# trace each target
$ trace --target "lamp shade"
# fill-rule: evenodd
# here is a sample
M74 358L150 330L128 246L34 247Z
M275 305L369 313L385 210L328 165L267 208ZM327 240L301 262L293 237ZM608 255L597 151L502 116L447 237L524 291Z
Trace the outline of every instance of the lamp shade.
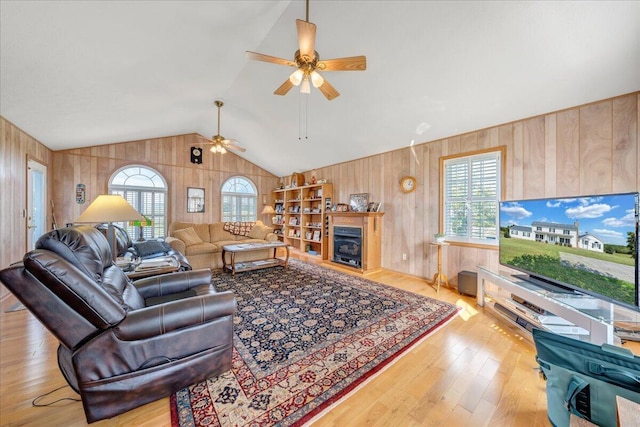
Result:
M109 223L123 221L134 221L132 220L146 221L146 219L139 213L120 195L99 195L75 221L77 223L99 223L104 222Z
M262 214L274 214L275 212L274 208L270 205L265 205L261 213Z

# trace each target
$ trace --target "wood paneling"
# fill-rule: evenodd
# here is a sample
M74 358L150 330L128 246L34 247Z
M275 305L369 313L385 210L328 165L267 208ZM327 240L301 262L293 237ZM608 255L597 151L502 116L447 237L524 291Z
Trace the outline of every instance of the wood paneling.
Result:
M556 179L554 183L562 182L561 186L555 185L556 189L556 196L571 196L580 194L580 151L579 112L577 108L556 113Z
M611 191L613 174L612 157L612 101L606 101L585 106L580 108L580 194L589 194L606 193Z
M639 191L640 181L639 118L640 92L525 119L461 135L414 145L420 163L414 161L409 147L367 158L368 166L363 168L363 159L317 169L314 175L319 179L325 178L334 184L334 202L346 202L350 193L369 192L372 199L382 201L384 210L383 267L388 269L426 278L432 277L437 267L437 252L429 248L432 237L439 229L440 157L459 154L500 145L506 146L505 199L576 196L588 194ZM459 270L475 270L475 266L482 265L497 269L499 265L497 250L451 245L444 252L444 270L448 277L455 278ZM414 175L418 180L418 189L406 195L399 190L399 179L405 175ZM408 253L407 261L402 260L402 253ZM377 174L381 179L372 179Z
M637 104L636 97L632 96L627 96L614 99L612 117L613 121L612 146L612 192L627 191L620 188L627 188L627 183L637 179L637 172L640 167L638 160L638 137Z
M0 210L0 259L0 268L3 268L14 262L19 261L26 250L26 219L23 213L26 209L27 159L32 159L48 166L48 195L52 194L51 164L50 166L51 151L32 137L0 115L0 196L3 206ZM4 286L0 286L0 299L9 293ZM50 213L48 210L46 224L51 225Z
M437 266L436 253L429 248L433 234L439 231L440 157L502 145L506 146L505 199L564 196L631 191L638 191L640 186L639 112L640 92L631 94L438 140L414 145L417 162L409 147L361 159L320 168L304 173L308 180L313 175L334 184L333 202L348 202L349 194L367 192L371 200L380 201L385 212L382 263L384 268L426 278L431 277ZM105 192L109 177L117 168L133 163L151 166L164 175L170 185L169 220L213 222L219 220L220 208L219 194L222 182L230 176L241 174L253 180L259 191L259 200L277 186L279 179L255 165L233 154L213 155L206 150L202 166L189 163L189 147L202 145L205 139L195 134L135 141L52 153L32 138L2 119L2 192L7 194L11 209L0 211L1 223L8 232L2 235L3 248L12 248L0 256L3 266L14 260L9 254L23 253L24 247L23 224L18 216L25 199L24 186L26 153L49 165L57 219L59 224L73 221L85 207L75 204L73 192L77 182L87 185L87 201ZM468 269L479 264L498 267L497 250L464 247L448 247L444 273L453 278L460 269ZM187 186L206 188L207 205L205 214L186 214L186 193ZM419 188L413 193L405 194L399 190L399 179L405 175L416 176ZM407 253L409 259L402 261L402 253Z
M97 147L61 151L53 153L54 173L56 180L54 199L59 223L72 222L98 195L108 192L108 182L113 173L123 167L136 164L151 167L160 173L167 181L169 194L168 203L168 223L174 221L197 222L220 222L221 214L220 192L223 182L231 176L242 175L252 180L258 189L258 202L260 211L262 204L262 196L266 194L269 200L271 190L277 186L278 178L259 167L230 152L223 155L211 153L205 149L202 165L190 164L190 146L202 146L207 140L196 134L189 134L153 139L127 142ZM186 191L187 187L205 188L206 204L205 213L186 213ZM87 203L80 205L76 204L72 196L73 189L78 182L87 185Z

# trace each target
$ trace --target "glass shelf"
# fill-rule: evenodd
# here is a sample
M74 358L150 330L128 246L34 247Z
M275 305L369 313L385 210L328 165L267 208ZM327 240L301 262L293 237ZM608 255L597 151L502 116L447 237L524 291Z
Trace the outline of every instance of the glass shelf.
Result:
M504 271L497 273L483 267L478 268L478 284L477 303L481 306L489 305L503 317L516 323L523 329L529 330L530 326L541 327L562 334L597 344L614 343L614 325L619 322L624 323L640 324L640 312L585 294L575 292L550 289L547 284L537 282L533 279L524 280L520 275ZM518 319L510 318L513 313Z

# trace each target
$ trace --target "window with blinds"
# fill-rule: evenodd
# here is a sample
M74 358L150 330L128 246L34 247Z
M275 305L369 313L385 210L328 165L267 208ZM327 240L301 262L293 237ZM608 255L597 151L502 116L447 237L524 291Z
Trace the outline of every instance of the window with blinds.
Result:
M498 215L498 209L501 192L502 149L492 151L460 157L456 157L443 160L443 228L447 240L471 243L490 244L497 244L499 230Z
M134 209L152 221L152 225L143 227L132 225L128 223L117 223L126 229L133 241L139 236L149 239L165 236L167 227L166 221L167 199L167 185L165 179L157 171L145 166L127 166L120 169L113 174L109 182L109 193L118 194L125 198Z
M247 178L240 176L236 176L230 178L223 183L221 192L222 200L222 221L233 221L252 222L257 220L257 191L255 185Z

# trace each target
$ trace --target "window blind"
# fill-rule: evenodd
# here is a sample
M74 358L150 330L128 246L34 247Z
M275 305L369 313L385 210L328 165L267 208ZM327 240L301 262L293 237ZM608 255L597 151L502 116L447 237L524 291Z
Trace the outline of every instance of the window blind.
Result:
M487 244L497 244L498 230L498 204L501 191L500 186L500 180L501 151L486 153L444 160L444 232L448 240L473 242Z

